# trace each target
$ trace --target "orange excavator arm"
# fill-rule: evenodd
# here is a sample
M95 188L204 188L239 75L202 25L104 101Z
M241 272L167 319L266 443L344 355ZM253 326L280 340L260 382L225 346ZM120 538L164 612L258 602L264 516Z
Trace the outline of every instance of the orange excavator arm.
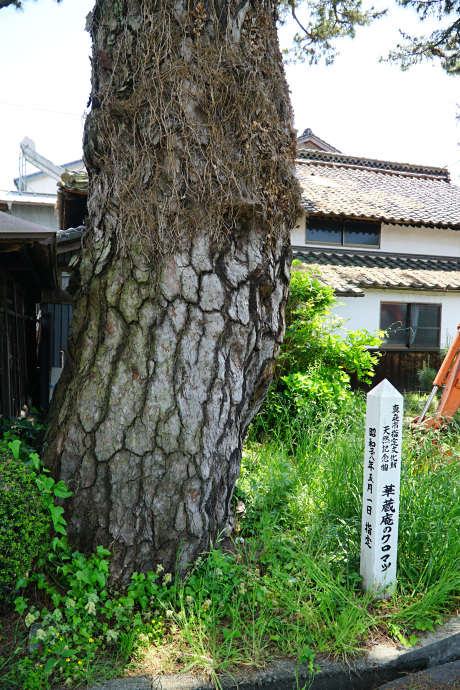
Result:
M444 424L448 424L451 420L460 406L460 324L456 334L450 347L433 382L433 389L421 415L413 420L413 426L422 426L426 428L438 428ZM439 388L444 385L445 387L438 406L433 417L425 417L426 413L433 398Z

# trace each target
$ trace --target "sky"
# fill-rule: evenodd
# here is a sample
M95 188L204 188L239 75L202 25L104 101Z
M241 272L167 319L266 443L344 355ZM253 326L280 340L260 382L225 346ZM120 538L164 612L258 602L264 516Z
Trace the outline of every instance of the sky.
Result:
M398 31L423 33L413 11L392 7L387 16L368 27L358 28L355 40L342 39L336 44L341 54L332 66L300 64L286 66L296 125L299 135L307 128L345 154L416 164L449 167L453 181L460 184L460 129L455 116L460 113L460 77L447 76L439 65L427 62L404 73L396 65L378 61L398 42ZM93 5L93 0L64 0L59 4L51 0L25 1L23 12L11 7L0 9L0 189L14 189L13 179L18 176L19 144L26 135L36 143L36 151L59 165L80 159L84 116L90 90L90 38L85 29L85 18ZM288 22L280 31L281 45L288 46L294 25ZM28 173L36 170L29 166Z

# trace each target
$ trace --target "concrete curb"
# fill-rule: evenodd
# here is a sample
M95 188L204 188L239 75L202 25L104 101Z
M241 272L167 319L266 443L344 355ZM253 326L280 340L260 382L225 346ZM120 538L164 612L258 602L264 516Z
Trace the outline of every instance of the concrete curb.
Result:
M460 616L452 617L434 633L429 632L423 635L417 645L409 650L405 648L378 644L365 656L348 664L328 661L318 661L320 671L313 680L310 690L372 690L410 673L460 660ZM225 677L221 678L222 689L229 690L239 687L243 690L295 690L303 688L308 680L308 670L305 666L298 669L298 685L296 681L296 665L292 662L281 661L262 670L248 672L231 678ZM185 674L118 679L91 686L87 690L214 690L215 685Z
M407 689L414 682L423 680L429 682L431 687L439 687L440 684L445 688L452 684L460 681L460 661L455 661L407 676L384 685L378 690L388 690Z

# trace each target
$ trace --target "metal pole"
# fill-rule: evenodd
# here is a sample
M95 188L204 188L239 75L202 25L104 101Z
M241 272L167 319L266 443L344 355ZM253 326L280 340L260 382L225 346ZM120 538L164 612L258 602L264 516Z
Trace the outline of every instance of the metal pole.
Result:
M424 408L416 423L419 424L422 422L431 403L438 389L438 386L434 386L432 391Z

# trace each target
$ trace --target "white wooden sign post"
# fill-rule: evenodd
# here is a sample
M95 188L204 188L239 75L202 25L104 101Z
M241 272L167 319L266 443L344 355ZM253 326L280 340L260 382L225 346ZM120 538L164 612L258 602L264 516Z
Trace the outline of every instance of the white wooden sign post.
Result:
M403 396L385 379L368 393L367 398L364 469L360 571L364 590L375 592L378 598L390 598L396 583L396 571L398 536L401 456L403 409Z

